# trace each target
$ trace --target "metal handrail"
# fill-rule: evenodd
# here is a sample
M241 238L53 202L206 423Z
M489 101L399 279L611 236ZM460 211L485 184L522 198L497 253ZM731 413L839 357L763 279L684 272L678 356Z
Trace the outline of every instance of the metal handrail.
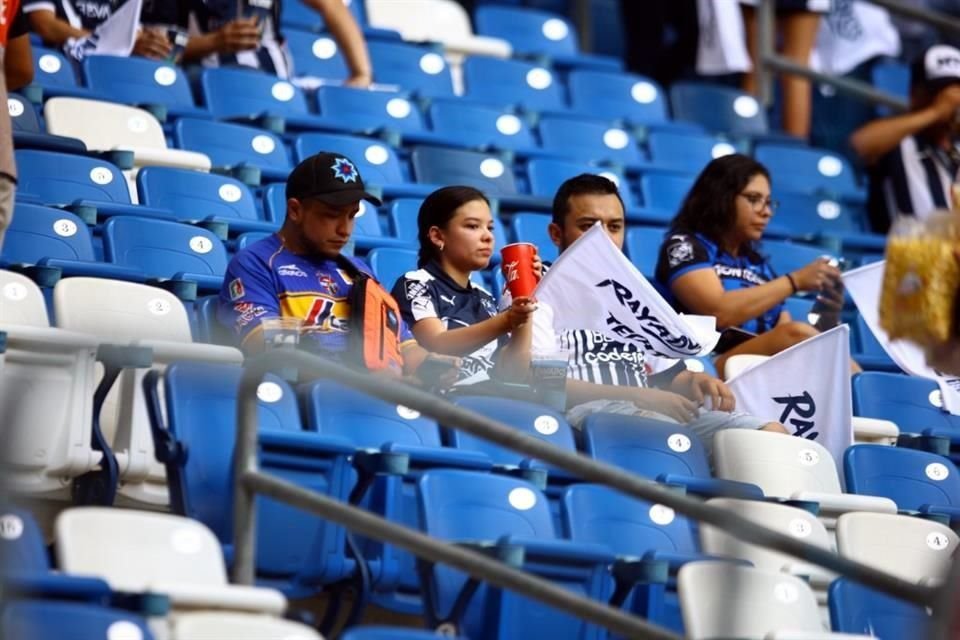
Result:
M934 606L937 601L938 588L908 582L892 575L759 525L736 513L708 505L702 501L673 491L620 469L559 448L523 433L502 423L400 382L359 372L324 358L298 351L272 351L251 360L243 373L238 394L238 429L234 465L237 482L234 500L234 579L241 584L253 584L255 572L255 493L265 487L257 467L257 428L258 422L257 387L268 371L284 367L294 367L311 377L327 377L390 402L407 406L435 419L450 428L461 430L558 467L586 481L608 485L637 498L667 506L684 515L720 528L746 541L765 546L850 577L866 585L922 606ZM293 493L281 491L280 499L294 499ZM584 615L596 615L596 610L583 608ZM376 530L369 530L372 538L382 537ZM328 516L339 522L331 511ZM538 595L522 591L533 598ZM431 552L426 558L438 557ZM580 610L567 609L579 615Z

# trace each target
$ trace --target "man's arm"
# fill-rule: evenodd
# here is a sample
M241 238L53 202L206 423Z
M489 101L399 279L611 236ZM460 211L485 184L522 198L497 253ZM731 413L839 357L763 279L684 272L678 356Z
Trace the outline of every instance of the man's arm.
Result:
M960 106L960 86L952 86L941 91L929 107L895 116L873 120L855 131L850 138L850 144L866 166L871 166L877 162L885 155L897 147L904 138L911 136L935 124L948 122L954 118Z
M694 419L698 414L696 405L685 397L668 391L631 386L605 385L592 383L568 378L566 382L567 407L571 408L579 404L596 400L607 400L633 402L637 407L666 415L682 423L686 423Z
M371 84L373 77L373 71L363 34L353 15L341 0L305 0L306 3L322 14L327 27L342 50L351 76L345 82L346 86L366 87Z
M64 45L70 38L83 38L91 33L86 30L74 27L57 17L54 11L46 9L38 9L33 11L25 12L32 30L38 34L45 43L60 46Z
M232 53L256 49L260 43L260 31L255 17L232 20L216 31L202 34L192 35L184 49L183 62L197 62L211 54Z

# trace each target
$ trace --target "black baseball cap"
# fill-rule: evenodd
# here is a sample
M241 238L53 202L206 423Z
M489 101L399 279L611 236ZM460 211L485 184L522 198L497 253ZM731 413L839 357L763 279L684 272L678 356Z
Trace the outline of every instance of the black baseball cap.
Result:
M960 83L960 49L947 45L934 45L927 49L922 56L915 60L911 66L911 87L922 86L933 92L938 92L942 89L953 84Z
M314 198L333 206L342 206L365 199L378 207L382 204L380 199L367 192L359 172L353 162L342 154L322 152L305 159L293 169L286 182L286 197L301 200L308 198Z

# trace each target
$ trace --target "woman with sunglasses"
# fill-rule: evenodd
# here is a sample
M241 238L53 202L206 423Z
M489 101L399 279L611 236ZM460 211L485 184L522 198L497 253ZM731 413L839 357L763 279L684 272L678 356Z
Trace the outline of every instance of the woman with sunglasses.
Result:
M842 303L842 284L839 270L826 259L819 259L790 273L776 274L767 259L758 252L758 245L778 203L771 198L771 181L766 167L747 156L735 154L715 159L701 172L673 221L660 250L656 271L657 283L677 310L686 313L716 316L718 329L739 328L738 343L721 354L715 363L722 377L727 357L737 354L773 355L818 333L818 329L806 322L792 319L784 309L784 301L798 293L815 291L830 313L822 314L821 328L828 322L836 323Z

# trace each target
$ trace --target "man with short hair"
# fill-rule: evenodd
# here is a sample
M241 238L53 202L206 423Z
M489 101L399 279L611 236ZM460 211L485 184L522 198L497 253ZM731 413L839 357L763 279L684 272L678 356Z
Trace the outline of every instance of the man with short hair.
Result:
M336 359L377 369L369 361L367 333L377 342L376 347L383 351L383 339L396 346L398 358L384 362L382 369L398 374L414 372L429 355L416 342L400 316L396 302L377 284L369 267L359 259L345 256L341 252L349 241L363 200L379 205L380 201L366 191L362 178L350 159L335 153L320 153L304 160L291 172L286 185L287 207L286 218L280 230L240 251L230 262L220 294L218 314L220 322L234 330L248 354L264 347L263 321L269 318L292 318L301 321L299 344L301 348ZM352 291L362 281L374 297L370 304L384 304L384 313L354 315ZM429 354L432 359L448 362L455 371L456 359ZM378 325L368 324L371 315L382 319ZM362 350L357 350L357 340L363 336Z
M707 374L688 371L682 362L648 378L645 354L641 347L591 330L566 330L555 336L556 347L570 355L567 373L567 418L578 429L588 415L598 412L643 416L685 424L698 434L708 446L717 431L732 428L758 429L786 433L786 429L778 423L735 412L735 398L722 381ZM599 221L615 245L622 250L625 233L624 207L616 185L601 175L583 174L563 182L555 196L549 235L562 253ZM535 313L535 335L550 335L552 322L549 313Z

